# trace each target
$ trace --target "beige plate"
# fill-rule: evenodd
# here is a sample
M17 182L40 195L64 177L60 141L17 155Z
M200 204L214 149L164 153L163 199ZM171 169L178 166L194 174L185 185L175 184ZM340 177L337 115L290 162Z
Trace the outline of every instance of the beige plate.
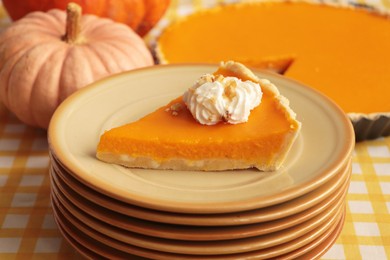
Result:
M206 226L219 226L240 225L270 221L290 216L311 208L320 203L327 198L334 195L339 188L351 174L350 164L351 160L348 162L349 166L345 166L339 173L326 183L314 190L304 195L284 203L255 210L234 213L212 214L183 214L152 210L145 208L139 207L119 201L103 195L91 189L77 181L64 169L57 162L53 156L52 161L52 166L61 188L64 187L63 191L72 202L80 207L84 207L78 197L81 197L96 205L104 207L110 211L114 211L123 215L156 222L185 225ZM78 194L77 198L72 194Z
M81 222L74 219L74 217L61 207L53 194L53 208L55 218L66 238L77 248L79 248L78 243L83 245L96 254L111 258L132 259L129 254L158 259L227 259L246 259L255 257L262 258L276 257L280 255L291 254L297 255L307 253L309 248L313 250L314 245L318 244L318 240L323 240L329 236L342 220L345 209L343 204L332 217L321 225L302 236L290 242L269 248L242 253L231 254L213 255L185 254L179 254L143 248L124 243L113 239L100 233ZM69 234L73 239L69 239Z
M85 199L62 184L52 170L52 191L63 206L73 215L84 221L88 221L88 217L100 220L107 224L129 231L145 235L164 238L186 240L201 240L205 241L235 239L255 236L267 234L285 229L302 223L316 216L324 211L336 206L336 204L342 202L347 191L349 180L347 179L341 188L322 202L307 210L285 218L268 222L236 226L208 227L173 225L169 225L155 222L145 221L138 219L129 217L115 212L109 211L94 204Z
M312 218L305 222L286 229L268 234L261 235L253 237L230 240L204 241L190 241L167 239L152 237L139 234L121 229L90 217L80 211L69 212L59 201L56 196L52 196L54 201L64 215L66 219L79 228L90 229L98 232L101 236L109 238L114 241L127 245L131 245L148 249L179 254L202 255L210 255L231 254L247 252L264 249L277 246L295 240L311 231L329 224L344 203L342 199L334 207Z
M322 236L311 243L310 243L305 246L286 254L279 256L278 259L282 259L286 260L291 259L319 259L322 255L326 253L336 241L340 234L343 228L345 219L346 212L346 208L344 206L344 211L342 215L340 220L332 231Z
M221 213L242 211L274 205L294 198L309 192L326 182L339 171L349 159L354 145L354 133L349 119L333 102L319 93L294 81L272 73L256 72L259 77L269 79L278 86L281 93L290 99L291 105L303 125L301 133L281 170L271 173L267 173L251 170L220 172L160 171L152 170L130 169L101 162L95 158L95 151L100 135L106 130L135 120L163 105L181 94L201 75L215 70L217 66L205 65L188 65L174 66L166 65L131 71L101 80L77 92L60 105L52 119L49 129L49 142L51 150L78 180L104 194L135 205L166 211L192 213Z
M80 232L76 234L67 226L63 227L60 219L57 219L59 229L65 238L80 254L89 259L99 259L103 255L110 259L131 259L135 260L148 259L150 258L145 258L131 254L126 254L98 242ZM300 259L317 259L327 251L336 241L340 233L341 233L345 217L345 212L339 221L333 229L331 228L322 235L310 243L287 254L278 257L278 259L298 259L296 258L303 255L306 257ZM166 259L173 260L178 259L185 260L195 259L198 260L202 258L193 258L190 256L177 256L171 254L167 256L166 253L150 252L139 249L134 250L140 255L147 257L154 257L160 259ZM234 256L230 258L227 256L220 257L214 256L208 259L234 259L236 260L251 257L251 256ZM251 255L254 257L257 255Z

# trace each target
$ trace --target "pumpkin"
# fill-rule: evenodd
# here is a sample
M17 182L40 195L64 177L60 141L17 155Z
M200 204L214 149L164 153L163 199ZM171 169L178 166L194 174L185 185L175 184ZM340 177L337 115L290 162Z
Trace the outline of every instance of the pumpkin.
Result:
M140 67L154 65L152 56L144 41L129 27L106 18L102 18L92 15L81 15L81 7L75 4L69 4L67 12L56 9L46 12L33 12L18 21L13 23L0 34L0 97L6 107L11 111L21 120L30 125L47 128L52 114L61 102L72 93L88 84L108 75Z
M71 1L80 5L86 14L93 14L102 17L106 17L118 22L127 24L141 36L143 36L153 28L163 15L168 7L171 0L3 0L3 4L8 13L13 20L16 20L21 18L27 14L34 11L47 11L55 8L60 9L65 9L67 4Z
M1 101L0 102L0 118L4 117L7 111L5 107Z

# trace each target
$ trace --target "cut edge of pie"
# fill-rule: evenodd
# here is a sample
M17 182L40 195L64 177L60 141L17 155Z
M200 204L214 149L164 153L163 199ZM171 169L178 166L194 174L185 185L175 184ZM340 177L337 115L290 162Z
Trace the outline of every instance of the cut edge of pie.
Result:
M106 131L101 137L98 145L96 154L97 158L105 162L116 164L131 168L156 169L181 170L206 171L217 171L256 168L261 171L274 171L279 169L296 139L299 133L301 126L301 122L297 121L295 112L289 106L289 100L280 94L279 90L268 79L260 79L250 70L240 63L230 61L226 62L222 62L214 75L230 76L234 76L243 80L250 80L258 83L261 87L264 95L272 96L273 106L284 119L287 125L286 130L271 134L269 137L263 137L258 140L247 140L242 142L241 146L245 151L247 146L251 146L253 154L243 151L241 155L237 158L238 151L240 144L236 148L232 148L234 155L225 155L217 157L211 157L198 155L193 158L186 158L179 155L166 155L161 156L161 151L157 151L158 155L150 155L135 154L129 149L125 148L117 149L113 143L118 141L118 136L114 131L126 131L125 128L132 124L137 124L138 121ZM144 117L147 117L154 113L162 113L182 100L178 98L166 105ZM161 146L159 150L164 150L163 145L157 143L149 140L142 140L138 145L151 146ZM119 142L122 147L126 142L137 142L140 140L122 140ZM208 149L219 149L211 145ZM257 156L258 151L264 155ZM175 153L175 151L169 151L168 153ZM185 107L181 109L189 110ZM257 152L256 147L260 147ZM200 126L207 128L208 126Z

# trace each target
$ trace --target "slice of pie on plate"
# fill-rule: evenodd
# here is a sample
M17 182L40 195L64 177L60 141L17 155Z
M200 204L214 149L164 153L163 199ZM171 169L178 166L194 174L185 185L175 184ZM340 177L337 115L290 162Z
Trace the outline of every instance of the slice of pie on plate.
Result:
M217 71L210 76L217 78L233 77L243 81L248 81L260 85L262 93L261 103L251 110L248 120L242 123L231 124L224 121L211 125L205 125L198 122L188 108L182 96L178 97L159 109L134 122L106 131L101 137L97 149L97 158L103 161L129 167L157 169L216 171L238 169L256 168L262 171L274 171L280 167L298 134L301 126L300 122L296 120L296 116L289 106L289 102L270 81L258 78L254 73L240 63L230 61L221 64ZM183 91L189 86L183 86Z

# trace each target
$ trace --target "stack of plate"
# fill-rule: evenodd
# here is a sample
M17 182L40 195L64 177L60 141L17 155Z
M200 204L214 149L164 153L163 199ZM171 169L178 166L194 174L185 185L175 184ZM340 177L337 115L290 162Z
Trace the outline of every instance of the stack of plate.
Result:
M49 129L49 139L51 159L52 201L55 218L64 237L84 256L95 259L100 257L130 259L138 257L157 259L193 259L304 258L315 258L325 253L336 240L343 226L345 213L345 200L351 173L351 155L354 144L354 136L351 124L342 111L331 101L319 93L296 82L274 74L257 71L259 77L270 79L289 100L292 107L303 124L301 132L282 168L275 172L261 172L254 170L215 172L165 171L130 169L101 162L95 158L95 150L101 133L108 129L139 118L181 94L202 74L214 71L216 67L209 65L183 65L179 66L158 66L117 75L98 82L76 93L66 100L55 113Z

